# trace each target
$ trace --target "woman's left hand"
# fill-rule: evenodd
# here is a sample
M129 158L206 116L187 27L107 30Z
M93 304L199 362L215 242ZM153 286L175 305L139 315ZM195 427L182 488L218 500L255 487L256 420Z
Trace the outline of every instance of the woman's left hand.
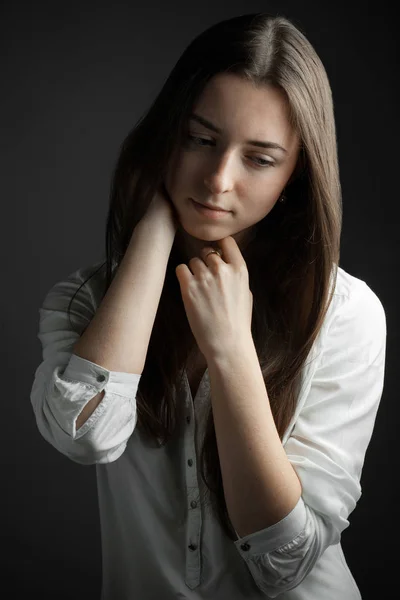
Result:
M251 339L251 326L253 302L253 296L249 288L249 277L246 263L235 240L231 235L218 241L219 248L222 253L222 257L215 253L206 255L213 247L207 246L201 250L201 258L197 257L192 258L189 262L190 269L183 263L178 265L175 270L180 286L181 293L187 317L200 351L207 360L241 348L241 345Z

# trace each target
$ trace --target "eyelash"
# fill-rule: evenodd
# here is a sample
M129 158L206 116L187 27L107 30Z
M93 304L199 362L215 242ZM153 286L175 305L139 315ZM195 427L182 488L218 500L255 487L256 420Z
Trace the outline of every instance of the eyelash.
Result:
M208 145L211 144L211 140L210 140L196 136L190 135L188 135L188 138L192 141L201 147L203 144L198 144L197 144L197 140L200 140L204 142L208 142L210 144L204 144L204 145ZM254 157L265 162L265 164L259 164L255 163L258 168L274 167L275 165L272 161L268 161L259 157Z

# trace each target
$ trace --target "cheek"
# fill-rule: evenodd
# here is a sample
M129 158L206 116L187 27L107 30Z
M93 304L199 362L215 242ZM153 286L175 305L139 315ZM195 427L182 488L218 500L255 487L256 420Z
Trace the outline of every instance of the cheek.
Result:
M256 204L251 212L249 210L249 217L251 213L252 220L256 222L261 220L271 211L277 201L274 199L265 200L264 197L263 201Z
M191 177L194 176L199 169L199 161L196 157L194 153L186 152L182 152L179 156L176 162L176 172L178 180L187 180Z
M260 215L265 216L273 207L278 199L282 189L282 187L277 185L272 180L265 179L265 181L252 185L244 185L240 191L241 204L249 214L249 216Z
M280 188L274 193L267 189L267 191L263 193L259 192L252 194L250 192L242 194L237 215L245 228L256 224L267 216L274 207L279 198Z

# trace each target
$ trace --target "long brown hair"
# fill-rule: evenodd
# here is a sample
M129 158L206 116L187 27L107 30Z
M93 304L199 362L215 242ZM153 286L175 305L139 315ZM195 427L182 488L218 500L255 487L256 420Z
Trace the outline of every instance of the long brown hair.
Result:
M273 85L283 91L288 101L291 123L300 135L301 150L296 168L285 189L286 203L277 202L267 216L254 226L256 235L243 251L249 274L249 283L253 296L252 334L277 428L281 441L296 408L302 368L321 327L334 292L339 261L342 210L333 104L331 90L325 69L315 51L300 29L285 17L259 13L239 16L213 25L192 41L176 64L150 108L136 124L123 142L112 178L106 236L106 270L103 298L111 283L128 245L133 230L144 214L154 194L163 180L176 142L182 139L191 109L207 82L217 73L228 72L237 74L259 85ZM186 260L175 242L169 257L164 284L137 393L137 428L160 447L177 434L182 407L178 405L176 391L191 353L196 343L187 320L175 270L176 265ZM237 539L226 508L211 402L200 459L201 474L223 529L231 540Z

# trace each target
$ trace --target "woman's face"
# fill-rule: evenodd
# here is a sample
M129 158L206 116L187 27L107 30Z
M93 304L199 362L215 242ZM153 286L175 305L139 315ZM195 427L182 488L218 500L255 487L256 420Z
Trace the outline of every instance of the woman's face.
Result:
M299 138L289 123L287 101L279 89L269 86L257 88L237 75L223 73L210 80L196 103L187 127L187 137L172 159L165 183L168 192L178 214L180 224L177 235L188 255L188 259L199 255L200 248L207 245L216 246L216 241L231 235L242 249L251 235L252 227L267 215L273 208L295 168L299 151ZM221 218L212 219L196 210L193 200L227 210Z

